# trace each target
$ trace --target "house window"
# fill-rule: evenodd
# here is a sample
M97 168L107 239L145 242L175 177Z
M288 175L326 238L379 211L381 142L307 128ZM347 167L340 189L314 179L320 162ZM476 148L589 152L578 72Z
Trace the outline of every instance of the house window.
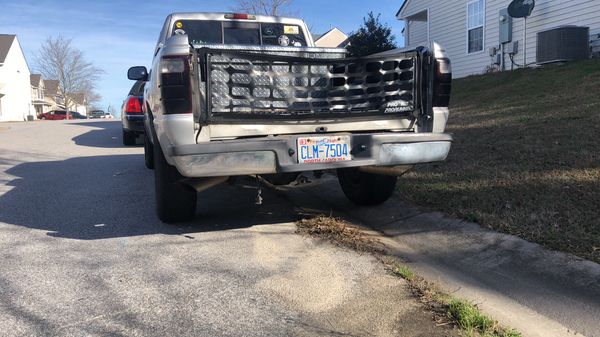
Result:
M485 10L485 4L484 0L477 0L468 3L467 8L467 48L468 53L483 52L484 44L484 32Z

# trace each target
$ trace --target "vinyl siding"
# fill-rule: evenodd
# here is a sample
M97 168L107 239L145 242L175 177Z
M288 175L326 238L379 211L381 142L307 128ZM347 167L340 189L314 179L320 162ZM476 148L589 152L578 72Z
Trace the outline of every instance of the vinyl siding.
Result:
M410 21L408 30L409 34L408 39L408 44L411 46L427 45L428 37L427 28L428 30L428 23L420 21Z
M484 51L479 53L467 54L467 42L466 13L468 0L453 0L447 1L425 0L409 0L402 14L414 13L429 8L429 19L430 39L438 42L445 47L453 63L453 72L456 77L463 77L468 75L482 73L491 62L488 51L490 47L499 46L499 11L510 4L511 0L485 0ZM537 32L563 25L589 26L591 34L600 34L600 0L572 0L568 1L554 0L537 0L535 9L527 23L527 63L534 63L536 58ZM519 52L514 60L518 63L523 63L523 19L513 19L513 41L519 41ZM507 68L510 68L510 60L506 57Z

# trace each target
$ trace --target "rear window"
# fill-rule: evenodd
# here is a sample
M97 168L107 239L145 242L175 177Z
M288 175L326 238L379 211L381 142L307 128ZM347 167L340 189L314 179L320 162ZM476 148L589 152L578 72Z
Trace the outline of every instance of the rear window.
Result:
M306 39L303 29L300 26L291 24L247 22L241 21L217 21L195 20L180 20L174 23L173 31L173 35L183 34L187 34L191 43L195 45L210 44L231 44L254 45L291 46L307 46Z

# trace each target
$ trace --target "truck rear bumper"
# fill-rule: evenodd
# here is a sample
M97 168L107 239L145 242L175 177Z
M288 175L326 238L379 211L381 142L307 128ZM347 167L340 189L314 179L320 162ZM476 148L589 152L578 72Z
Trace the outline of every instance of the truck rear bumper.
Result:
M352 160L332 163L306 164L299 163L297 156L297 137L323 136L323 134L307 135L297 135L218 141L202 144L174 146L167 150L167 155L171 158L182 175L188 177L204 177L227 176L296 172L365 166L385 166L408 165L441 161L445 160L451 147L452 138L449 134L427 133L388 133L362 134L335 134L351 136Z

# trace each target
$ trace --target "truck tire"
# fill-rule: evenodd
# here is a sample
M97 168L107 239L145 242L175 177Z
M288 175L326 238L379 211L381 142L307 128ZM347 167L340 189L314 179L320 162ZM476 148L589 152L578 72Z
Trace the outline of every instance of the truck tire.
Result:
M197 193L195 189L181 182L183 178L176 168L170 165L166 160L160 145L155 143L153 149L155 180L155 188L156 210L158 218L165 223L176 223L189 221L193 219L195 215L197 198Z
M149 169L154 169L154 159L153 146L149 138L147 133L145 133L144 136L144 156L145 166Z
M135 133L130 131L126 131L124 128L122 131L122 135L123 145L128 146L130 146L135 145L136 141L136 135Z
M370 206L382 204L392 196L395 189L398 177L392 176L386 176L362 172L357 168L349 168L345 169L337 169L338 180L344 193L350 201L357 205L364 206Z

